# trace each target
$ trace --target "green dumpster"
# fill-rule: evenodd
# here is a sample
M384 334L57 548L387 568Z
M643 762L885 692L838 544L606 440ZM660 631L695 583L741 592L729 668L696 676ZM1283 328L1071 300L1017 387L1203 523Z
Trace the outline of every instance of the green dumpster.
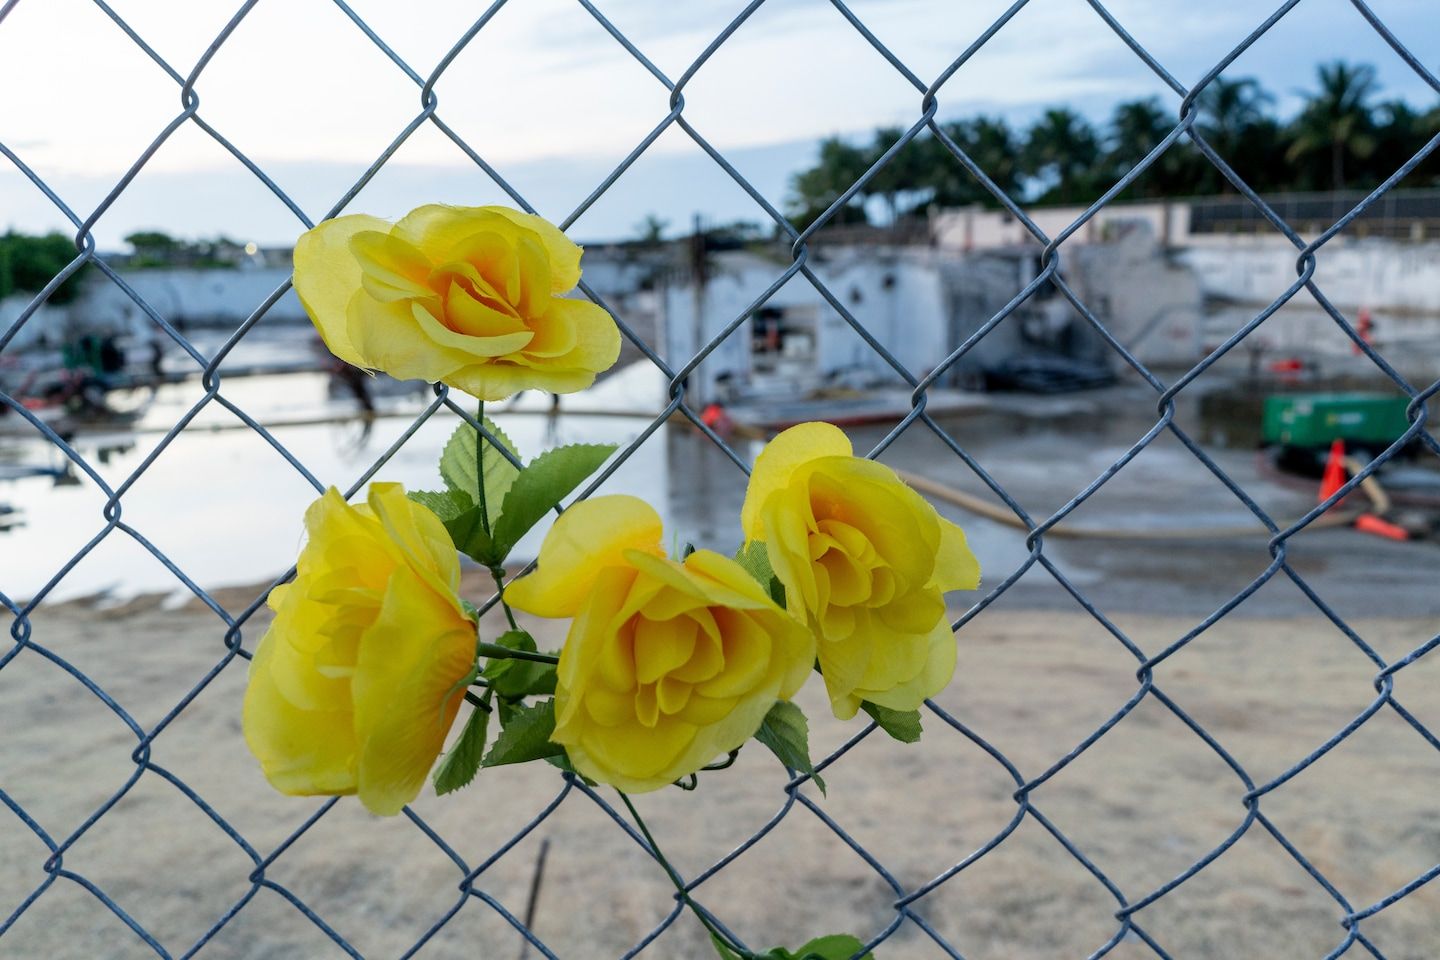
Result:
M1263 415L1263 439L1266 444L1298 448L1328 447L1337 438L1349 444L1381 448L1390 445L1409 428L1406 412L1409 401L1407 397L1390 394L1350 392L1279 395L1266 398Z

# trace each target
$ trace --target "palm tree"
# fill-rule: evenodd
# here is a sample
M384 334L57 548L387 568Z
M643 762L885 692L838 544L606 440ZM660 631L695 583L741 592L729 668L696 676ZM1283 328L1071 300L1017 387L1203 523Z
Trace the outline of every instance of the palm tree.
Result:
M1171 132L1177 121L1168 115L1156 97L1117 104L1109 124L1104 161L1106 180L1119 180L1132 169ZM1177 143L1156 161L1130 189L1138 196L1164 196L1170 194L1183 152L1182 145Z
M1293 162L1328 153L1331 189L1340 190L1345 184L1345 163L1348 156L1363 160L1372 154L1376 146L1373 112L1368 102L1378 88L1374 67L1368 64L1354 65L1338 60L1318 67L1319 91L1309 97L1308 102L1293 124L1293 140L1286 154L1287 161Z
M1368 181L1378 182L1390 176L1414 156L1440 129L1440 110L1424 115L1402 100L1392 100L1380 105L1375 112L1375 149L1367 160L1365 172ZM1440 170L1440 156L1432 151L1409 176L1408 183L1423 184L1433 181Z
M1213 80L1201 93L1197 101L1196 131L1215 152L1244 179L1253 186L1263 186L1278 180L1270 151L1277 129L1267 110L1275 98L1262 88L1256 78L1248 77L1230 79L1222 76ZM1197 179L1203 181L1203 192L1233 193L1233 185L1207 161Z
M968 120L946 123L942 127L945 133L1006 195L1014 195L1019 189L1021 176L1019 159L1021 148L1013 131L1002 118L979 116ZM931 202L941 206L958 206L975 203L996 204L995 198L937 139L929 141L931 160L927 182L933 191Z
M849 144L836 136L821 141L817 165L792 177L790 206L792 222L802 230L816 219L863 175L870 165L867 151ZM863 192L854 197L831 218L830 223L864 223L868 220L863 205L865 197Z
M1273 95L1263 89L1254 77L1229 79L1222 76L1214 79L1201 93L1197 101L1197 125L1208 143L1223 155L1241 141L1249 129L1266 119L1269 105L1274 101Z
M866 185L866 192L884 198L892 224L900 217L900 196L927 189L927 175L932 162L931 153L919 137L906 143ZM888 127L876 130L867 158L868 164L873 164L903 136L905 131L898 127Z
M636 224L634 228L639 238L640 245L647 247L658 247L664 242L664 234L669 225L669 221L661 218L652 212L647 214L643 220Z
M1023 154L1028 173L1052 183L1041 199L1062 202L1075 202L1094 195L1093 183L1095 167L1100 153L1099 139L1091 124L1071 108L1050 108L1028 132Z

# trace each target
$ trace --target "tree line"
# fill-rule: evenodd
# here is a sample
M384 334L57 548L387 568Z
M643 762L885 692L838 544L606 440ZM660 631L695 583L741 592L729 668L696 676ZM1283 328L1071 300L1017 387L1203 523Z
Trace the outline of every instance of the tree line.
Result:
M1273 114L1274 97L1253 78L1217 78L1198 96L1195 129L1244 181L1262 193L1373 188L1396 171L1440 131L1440 107L1422 113L1401 99L1381 101L1374 66L1337 61L1318 65L1315 88L1306 93L1300 110L1286 121ZM1173 130L1179 118L1154 97L1120 103L1102 127L1066 106L1048 108L1028 129L1017 130L1000 117L981 116L939 124L942 130L1011 198L1037 204L1088 204L1116 183ZM891 221L935 207L998 205L995 199L928 129L907 144L829 222L867 223L875 207L882 207ZM901 128L881 128L862 146L834 136L821 142L817 164L792 176L788 210L798 226L807 226L847 190L905 133ZM1235 188L1188 138L1183 135L1122 194L1127 199L1234 194ZM1404 186L1440 186L1440 153L1437 149L1405 181Z

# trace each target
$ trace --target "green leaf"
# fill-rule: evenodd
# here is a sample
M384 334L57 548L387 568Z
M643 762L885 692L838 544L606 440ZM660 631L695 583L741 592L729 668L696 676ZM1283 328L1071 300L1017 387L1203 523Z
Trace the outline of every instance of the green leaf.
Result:
M782 948L775 948L762 956L760 960L848 960L864 947L863 941L846 933L820 937L813 940L792 952ZM873 952L866 952L860 960L874 960Z
M477 476L477 431L467 423L461 422L446 445L440 458L440 471L448 489L467 495L471 504L478 504L480 487ZM485 497L492 529L499 517L504 498L520 471L488 440L485 455ZM485 428L518 459L518 453L510 439L487 417L484 421Z
M496 551L492 536L486 532L481 512L479 506L473 506L454 517L442 521L456 548L479 563L489 567L502 561L504 556Z
M827 790L824 781L816 772L809 756L808 739L808 722L800 707L790 702L778 701L771 707L754 738L769 748L787 767L810 775L823 794Z
M472 710L461 734L450 751L446 753L434 772L433 780L437 795L444 795L468 785L475 777L480 767L484 749L489 715L487 711L478 707Z
M515 659L491 658L482 674L490 683L491 688L500 696L511 699L517 699L532 695L553 694L556 686L556 665ZM513 630L503 634L495 640L496 644L515 650L534 652L538 649L533 637L525 631Z
M775 574L769 559L766 544L761 541L752 541L748 546L742 545L735 557L736 562L759 583L767 589L775 603L781 607L785 607L785 591L783 585Z
M913 743L920 741L922 730L921 719L919 710L899 711L877 705L867 701L862 701L861 707L885 732L898 741L906 743Z
M411 491L407 493L408 498L435 513L442 522L451 520L459 516L474 506L473 500L464 492L452 489L441 491Z
M503 719L503 729L481 764L486 767L525 762L537 759L542 759L562 753L564 748L549 739L554 730L555 718L553 698L530 704L515 705L509 713L509 719Z
M492 527L496 548L504 555L549 511L593 473L618 448L612 444L572 444L550 450L531 461L515 478L504 498L502 511Z

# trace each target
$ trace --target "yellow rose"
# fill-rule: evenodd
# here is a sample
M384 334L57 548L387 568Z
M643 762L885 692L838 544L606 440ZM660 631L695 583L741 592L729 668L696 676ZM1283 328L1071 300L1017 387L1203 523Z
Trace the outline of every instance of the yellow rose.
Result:
M399 484L377 483L370 486L367 505L351 506L332 488L306 511L307 543L298 559L295 581L272 590L268 603L277 615L253 655L243 709L244 735L271 785L290 795L357 795L375 814L392 815L417 796L452 724L462 697L454 688L475 661L476 628L458 601L459 562L447 532L435 514L408 499Z
M740 517L746 542L764 541L774 572L786 589L786 605L816 631L818 658L835 715L845 720L855 715L863 700L896 710L913 710L948 684L956 661L955 641L946 618L945 591L978 587L980 570L960 528L944 518L885 466L854 455L846 434L828 423L805 423L784 431L770 442L755 461Z
M681 563L664 557L661 521L649 504L629 496L605 496L575 504L558 519L542 544L537 570L511 584L505 593L510 605L544 617L574 617L558 666L554 742L564 745L573 767L588 777L633 792L654 790L685 776L748 741L777 699L788 699L800 688L814 664L814 639L807 630L772 602L767 592L735 562L711 551L695 551Z
M444 382L483 400L500 400L528 387L563 394L586 388L618 358L619 332L606 310L588 301L562 297L579 282L581 249L545 219L507 208L426 205L393 224L365 215L349 215L323 222L300 237L294 249L294 289L332 353L355 366L381 370L397 378Z

